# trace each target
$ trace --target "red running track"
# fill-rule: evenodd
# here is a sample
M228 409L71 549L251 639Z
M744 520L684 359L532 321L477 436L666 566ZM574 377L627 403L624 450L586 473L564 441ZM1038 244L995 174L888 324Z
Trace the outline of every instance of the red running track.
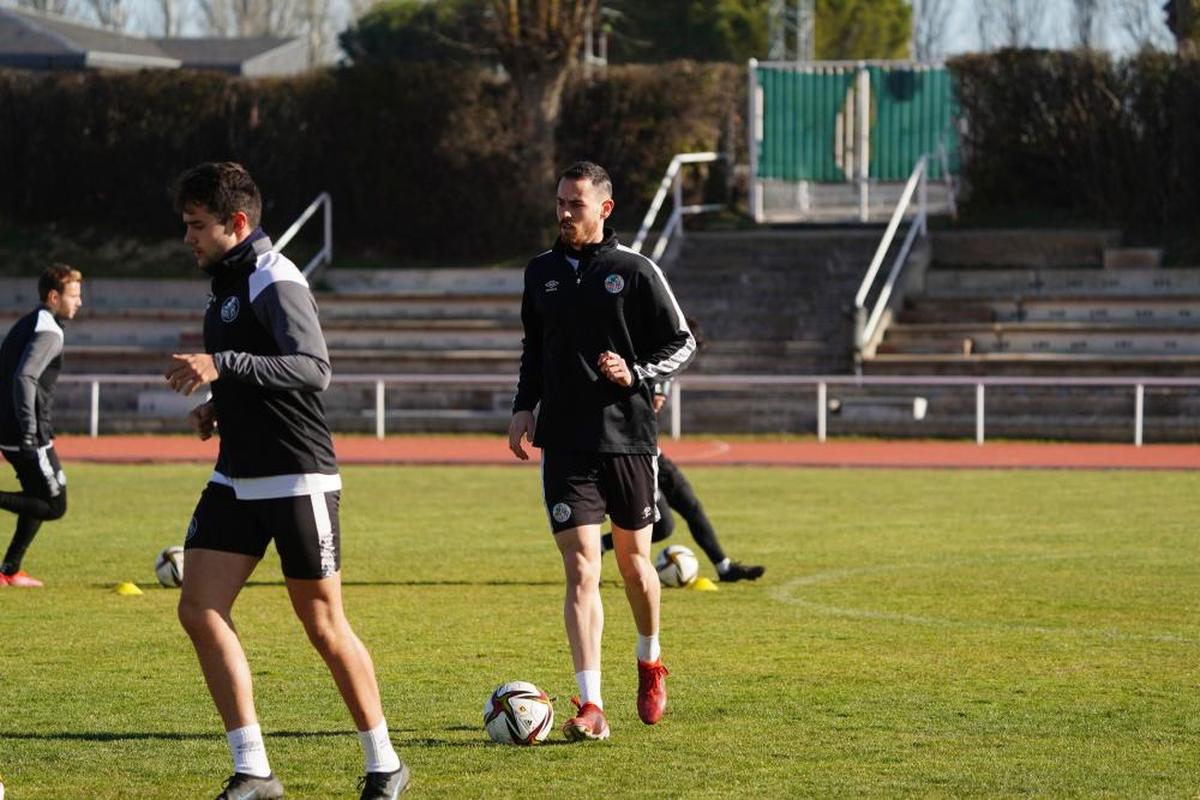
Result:
M996 441L977 446L974 442L925 440L774 441L726 440L697 438L664 443L664 452L681 464L800 466L821 467L1147 469L1190 470L1200 467L1200 445L1158 445L1037 443ZM506 440L496 436L394 436L382 441L364 436L336 437L335 443L340 462L347 464L508 464L535 463L540 451L526 447L533 454L532 462L519 462L508 450ZM216 440L205 442L183 436L105 436L94 439L82 436L59 436L55 446L64 460L116 463L214 463L217 450Z

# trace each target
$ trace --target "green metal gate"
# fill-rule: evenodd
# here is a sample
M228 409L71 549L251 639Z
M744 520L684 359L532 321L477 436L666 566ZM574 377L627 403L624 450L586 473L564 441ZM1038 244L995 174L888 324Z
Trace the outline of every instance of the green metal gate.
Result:
M902 62L868 62L760 63L750 62L752 205L757 219L871 219L894 193L889 185L904 183L920 157L930 155L927 175L932 180L945 180L957 171L958 143L955 126L956 112L951 76L944 67Z

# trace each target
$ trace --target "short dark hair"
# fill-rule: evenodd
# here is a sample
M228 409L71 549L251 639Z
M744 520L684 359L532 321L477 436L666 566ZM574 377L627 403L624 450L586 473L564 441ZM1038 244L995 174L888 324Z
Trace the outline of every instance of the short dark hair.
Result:
M611 198L613 187L609 173L602 167L594 162L586 161L579 161L569 167L560 175L560 179L569 179L574 180L587 179L595 186L601 189L606 196Z
M46 301L51 290L63 293L67 284L82 281L82 272L64 263L54 263L45 269L39 278L38 283L39 298L42 302Z
M251 227L257 227L261 221L262 199L258 188L244 166L235 162L205 162L188 169L179 176L175 183L173 193L176 212L183 212L188 205L203 206L225 224L236 211L244 212Z

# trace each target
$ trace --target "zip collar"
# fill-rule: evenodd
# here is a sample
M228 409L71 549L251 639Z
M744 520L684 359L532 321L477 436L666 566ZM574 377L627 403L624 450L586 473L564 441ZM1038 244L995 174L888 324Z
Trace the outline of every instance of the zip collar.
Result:
M243 272L247 274L254 269L258 258L272 249L272 243L261 227L256 227L244 240L233 247L217 262L203 267L205 273L215 280L231 272Z

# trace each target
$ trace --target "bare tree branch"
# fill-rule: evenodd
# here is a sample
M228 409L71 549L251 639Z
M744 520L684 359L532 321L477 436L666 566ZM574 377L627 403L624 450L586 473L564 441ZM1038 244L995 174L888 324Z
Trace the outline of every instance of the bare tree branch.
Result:
M933 61L945 54L945 42L947 27L953 11L953 0L913 0L914 17L914 57L919 61Z
M999 47L1023 48L1032 46L1038 39L1043 29L1046 7L1044 0L976 0L977 23L980 40L984 50Z
M1102 10L1102 0L1072 0L1072 9L1074 44L1081 48L1089 50L1094 49L1099 39Z

